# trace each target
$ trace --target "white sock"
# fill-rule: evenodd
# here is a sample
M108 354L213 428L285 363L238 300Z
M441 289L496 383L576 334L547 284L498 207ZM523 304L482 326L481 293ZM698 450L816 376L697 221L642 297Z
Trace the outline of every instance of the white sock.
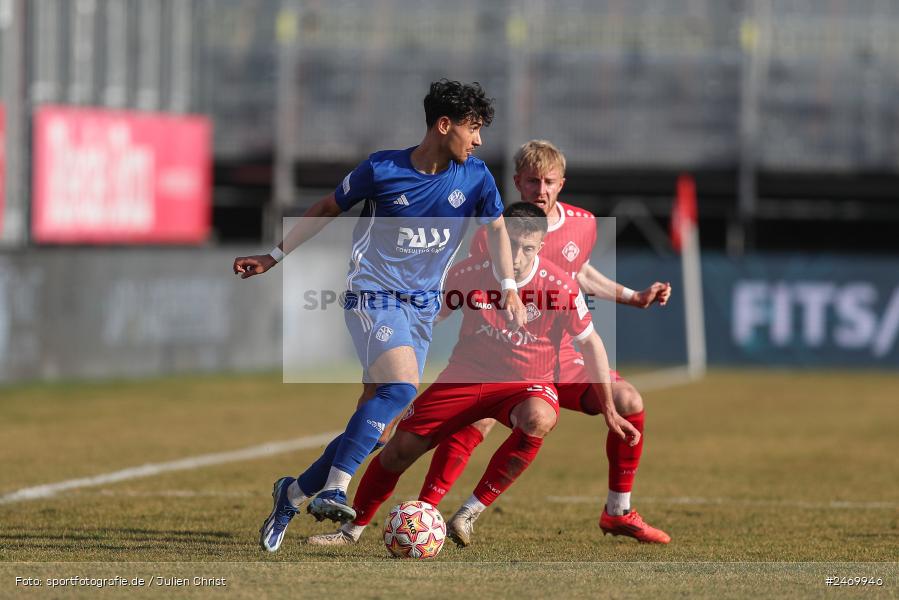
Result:
M621 493L610 490L609 489L606 506L606 510L609 515L618 516L624 515L626 511L630 511L630 492Z
M358 541L367 525L356 525L350 522L344 524L340 527L341 531L350 536L353 540Z
M287 489L287 498L294 507L297 508L308 498L303 492L299 486L297 481L292 482Z
M347 489L352 477L353 476L332 466L325 484L322 490L339 490L346 493Z
M461 508L466 509L474 515L478 515L484 511L487 507L481 502L477 499L475 495L472 495L462 506Z

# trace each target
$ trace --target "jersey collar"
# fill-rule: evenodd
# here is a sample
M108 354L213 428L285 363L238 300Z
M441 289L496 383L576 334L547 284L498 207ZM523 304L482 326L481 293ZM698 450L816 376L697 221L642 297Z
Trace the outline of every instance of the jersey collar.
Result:
M548 227L548 233L559 229L564 223L566 216L566 212L563 207L561 202L557 201L556 203L556 207L558 210L560 218L555 224Z

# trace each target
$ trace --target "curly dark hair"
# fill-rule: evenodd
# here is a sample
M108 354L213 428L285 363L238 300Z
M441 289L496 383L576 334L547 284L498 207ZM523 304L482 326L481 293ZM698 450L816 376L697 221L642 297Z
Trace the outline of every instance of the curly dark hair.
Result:
M503 213L507 229L510 235L525 235L538 232L546 235L548 228L548 220L542 209L533 204L525 202L516 202L506 207Z
M487 98L483 89L478 82L466 84L444 78L430 84L429 94L424 98L424 106L427 126L429 130L441 116L448 116L456 125L469 119L481 122L483 126L489 126L494 116L493 98Z

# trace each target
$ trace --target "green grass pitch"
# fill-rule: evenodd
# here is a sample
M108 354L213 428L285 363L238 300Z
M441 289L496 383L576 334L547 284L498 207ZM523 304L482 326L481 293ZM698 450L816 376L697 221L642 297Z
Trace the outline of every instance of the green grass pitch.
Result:
M257 528L270 509L271 482L281 475L298 473L319 454L316 448L65 491L51 498L0 504L0 596L38 597L38 590L16 583L16 577L166 577L170 583L127 590L148 597L250 597L322 594L353 598L482 597L756 597L774 592L790 597L827 597L840 593L824 583L827 576L881 578L883 585L853 587L852 596L896 597L899 541L899 375L881 372L714 371L699 383L644 393L647 410L646 444L632 502L648 522L668 530L674 540L666 547L642 545L630 539L603 537L596 524L606 490L605 428L602 419L565 412L530 470L477 521L475 543L462 551L448 544L435 561L419 563L389 559L380 540L380 523L392 503L416 497L430 455L414 466L356 547L323 549L302 544L305 536L333 530L303 514L292 523L281 551L273 556L257 548ZM0 389L0 497L33 486L342 429L360 388L350 385L285 385L277 375L228 375L101 383L38 384ZM476 452L467 471L440 508L447 517L467 497L505 433L499 426ZM75 587L64 592L77 597L121 596L122 589ZM193 577L227 578L224 588L194 583ZM187 585L171 584L179 576Z

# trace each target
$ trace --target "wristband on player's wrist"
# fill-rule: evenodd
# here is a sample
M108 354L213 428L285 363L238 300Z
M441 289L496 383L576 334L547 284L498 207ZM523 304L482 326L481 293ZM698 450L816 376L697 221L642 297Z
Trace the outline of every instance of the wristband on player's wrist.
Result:
M282 261L286 255L281 248L277 247L270 251L269 255L278 263Z
M621 298L623 302L627 303L631 301L634 297L636 293L635 291L627 287L623 286L621 293Z
M501 280L501 289L503 292L509 290L513 290L517 291L518 286L514 279L510 278L506 278Z

